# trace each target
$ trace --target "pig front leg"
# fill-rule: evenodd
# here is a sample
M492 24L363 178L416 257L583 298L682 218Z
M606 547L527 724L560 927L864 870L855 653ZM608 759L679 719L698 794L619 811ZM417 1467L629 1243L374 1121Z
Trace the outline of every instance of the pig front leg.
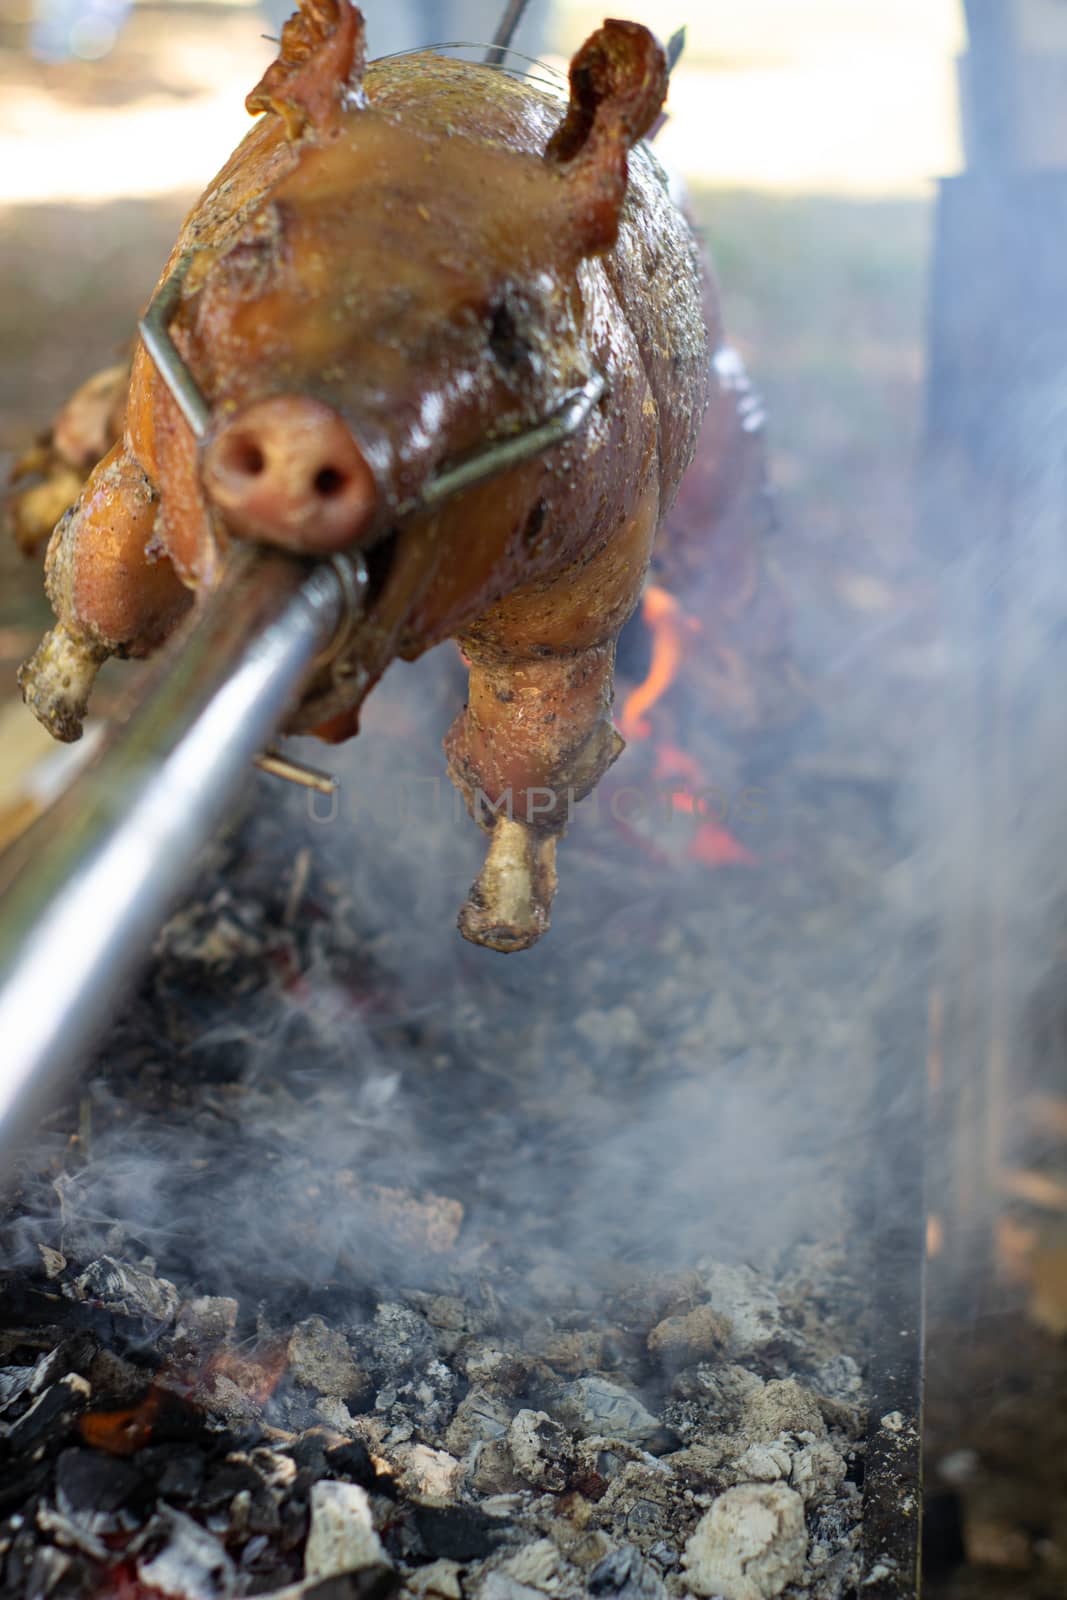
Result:
M58 521L49 544L46 561L46 588L58 621L17 674L25 702L54 737L67 743L80 738L92 685L102 663L111 655L142 656L157 648L192 600L166 557L148 554L155 527L159 500L146 475L118 443L90 475L79 501Z
M657 521L658 493L649 483L630 522L591 558L547 584L513 594L481 618L459 641L470 664L469 701L444 740L451 776L474 818L491 836L485 864L460 912L457 926L467 940L504 953L529 948L547 930L556 886L555 854L573 805L590 793L625 746L611 720L617 635L639 599Z
M28 452L15 462L10 475L11 490L4 510L18 546L27 554L32 554L47 541L62 513L75 502L91 469L122 434L126 392L129 382L129 364L125 363L100 372L79 388L57 415L48 433Z

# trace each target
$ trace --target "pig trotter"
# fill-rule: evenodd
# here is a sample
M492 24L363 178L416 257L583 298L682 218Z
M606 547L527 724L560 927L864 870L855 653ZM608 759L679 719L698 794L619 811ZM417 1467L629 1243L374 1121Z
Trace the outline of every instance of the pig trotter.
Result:
M494 648L486 639L494 633L493 621L483 618L482 629L464 641L471 658L469 702L445 738L451 780L464 795L473 818L491 835L486 861L458 918L459 931L470 941L504 953L528 948L547 930L556 886L556 842L565 830L574 803L589 793L625 746L610 720L614 639L565 656L501 658L499 635ZM512 647L517 643L516 618L528 604L509 614Z
M49 433L14 463L10 477L11 490L5 507L8 524L20 549L29 556L46 542L62 513L76 501L91 467L121 435L129 373L128 363L102 371L80 387L56 417Z
M539 833L524 823L501 815L493 827L486 860L456 920L459 931L468 941L505 954L530 948L549 928L551 908L557 885L555 857L558 835Z
M91 692L98 670L110 652L107 648L71 634L60 622L47 633L34 653L18 671L18 681L25 703L53 737L62 742L74 742L80 738Z
M91 474L77 504L61 517L51 537L46 560L46 585L58 622L20 671L19 682L27 705L55 738L68 743L79 739L94 679L102 663L111 655L145 656L161 643L191 602L191 593L182 586L168 558L148 554L155 528L158 496L137 463L117 443Z

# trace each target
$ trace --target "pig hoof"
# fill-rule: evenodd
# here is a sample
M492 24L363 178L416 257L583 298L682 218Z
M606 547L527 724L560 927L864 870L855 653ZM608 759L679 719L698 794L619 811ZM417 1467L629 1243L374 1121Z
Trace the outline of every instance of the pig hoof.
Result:
M59 623L43 639L35 652L19 670L18 681L25 703L54 738L63 742L73 742L81 737L90 695L98 670L109 652L73 636Z
M557 882L555 863L557 836L537 834L523 823L500 817L493 829L485 862L456 921L460 932L468 941L505 954L530 948L548 929Z

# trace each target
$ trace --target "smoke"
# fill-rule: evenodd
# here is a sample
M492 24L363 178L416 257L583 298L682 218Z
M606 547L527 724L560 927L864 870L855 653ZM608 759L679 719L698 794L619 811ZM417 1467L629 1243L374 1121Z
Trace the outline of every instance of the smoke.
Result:
M452 650L392 672L378 691L359 741L332 754L342 784L337 808L260 777L245 818L216 851L195 891L165 930L138 995L85 1079L81 1102L54 1120L59 1135L81 1124L81 1148L57 1188L48 1145L29 1154L36 1171L5 1239L8 1261L33 1259L41 1242L80 1262L102 1253L152 1260L184 1292L221 1292L297 1315L324 1294L377 1298L392 1289L552 1270L552 1293L567 1298L630 1274L686 1269L705 1256L776 1266L802 1241L817 1241L837 1260L853 1227L869 1124L875 1016L897 984L891 919L879 905L876 808L854 793L831 816L816 797L768 791L763 868L712 871L650 858L605 804L576 824L560 851L561 888L552 933L529 953L505 958L465 944L453 928L457 908L478 867L484 838L453 806L439 739L462 699L462 672Z

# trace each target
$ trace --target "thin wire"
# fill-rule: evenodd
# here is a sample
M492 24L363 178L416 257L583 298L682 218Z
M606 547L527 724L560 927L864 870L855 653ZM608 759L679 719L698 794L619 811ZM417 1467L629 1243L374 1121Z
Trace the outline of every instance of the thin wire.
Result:
M500 62L504 53L508 49L526 10L527 0L508 0L505 10L494 36L493 43L485 57L485 64L492 66Z
M453 40L411 47L374 58L370 64L374 65L408 56L425 53L437 53L448 50L463 49L488 51L497 47L484 41L464 40ZM516 72L520 69L507 66L503 60L504 56L514 57L552 75L555 80L562 84L567 82L566 74L551 64L507 46L501 53L501 60L493 63L483 61L478 65L491 65Z

